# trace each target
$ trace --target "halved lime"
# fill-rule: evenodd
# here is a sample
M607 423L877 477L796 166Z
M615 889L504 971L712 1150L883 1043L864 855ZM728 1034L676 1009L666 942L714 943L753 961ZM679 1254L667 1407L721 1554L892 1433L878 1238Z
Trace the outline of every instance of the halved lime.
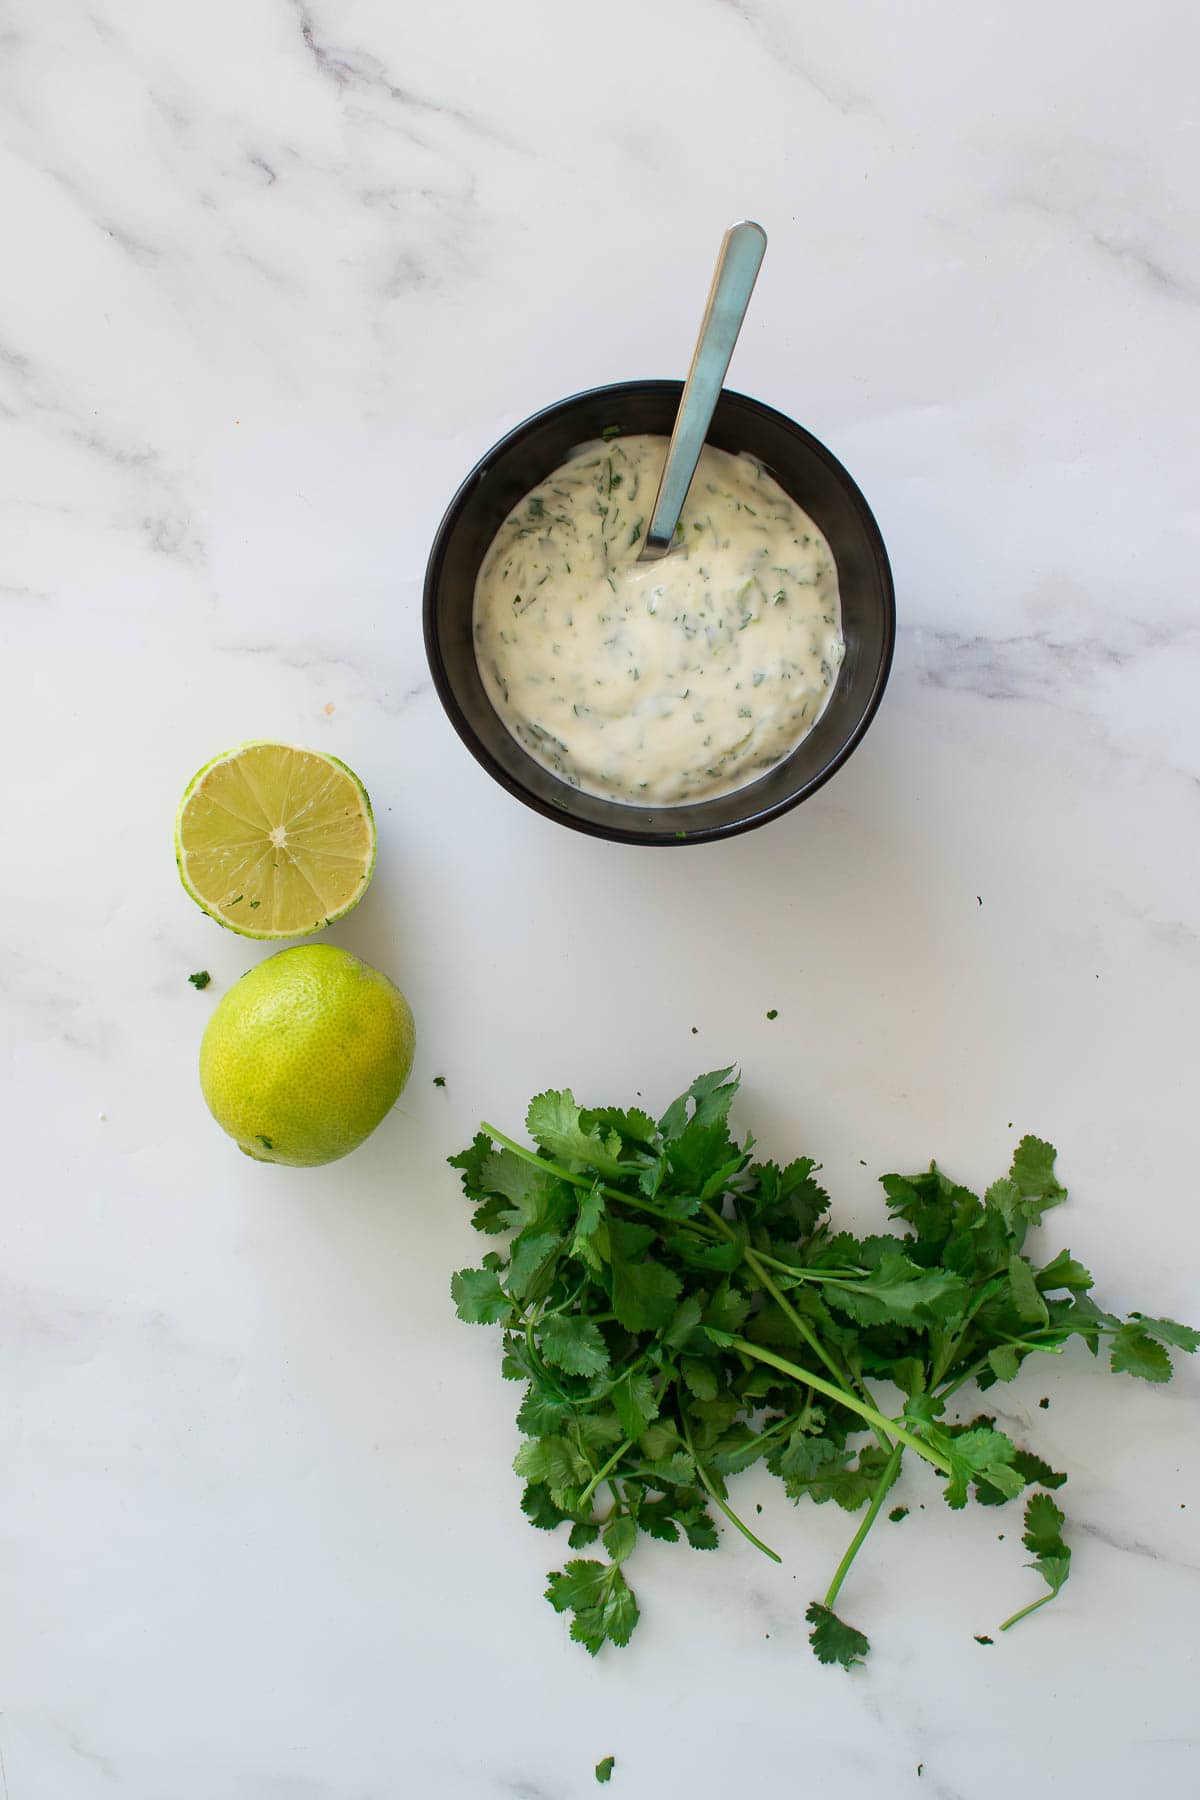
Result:
M176 856L182 883L198 905L218 921L243 936L262 939L292 938L322 929L356 905L370 881L376 854L376 832L369 798L360 780L344 763L325 753L269 741L249 742L213 760L194 777L181 799L176 821Z

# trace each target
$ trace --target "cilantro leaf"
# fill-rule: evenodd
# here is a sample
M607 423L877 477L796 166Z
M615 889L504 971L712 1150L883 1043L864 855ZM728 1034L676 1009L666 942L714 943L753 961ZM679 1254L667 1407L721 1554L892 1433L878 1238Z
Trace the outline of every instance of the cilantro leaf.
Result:
M605 1784L610 1781L615 1765L615 1758L610 1755L600 1760L595 1766L594 1772L596 1781L601 1784Z
M1013 1456L1011 1466L1025 1486L1039 1485L1046 1488L1055 1489L1065 1484L1067 1477L1065 1473L1056 1471L1037 1454L1026 1449L1017 1448ZM1014 1495L1000 1491L982 1476L973 1489L975 1500L984 1505L1003 1505ZM992 1425L992 1419L976 1420L976 1424Z
M822 1438L809 1439L806 1446L798 1436L790 1440L788 1449L780 1459L785 1488L790 1498L797 1500L806 1494L819 1505L832 1500L845 1511L856 1511L872 1498L887 1462L887 1453L877 1445L867 1445L861 1449L855 1462L851 1462L848 1453Z
M696 1295L691 1295L680 1303L663 1333L663 1341L670 1349L681 1350L687 1347L699 1328L702 1314L702 1302Z
M614 1563L623 1562L633 1550L637 1536L637 1524L629 1515L616 1515L605 1527L602 1534L605 1549Z
M1007 1630L1021 1619L1049 1602L1060 1592L1070 1574L1071 1551L1061 1535L1065 1517L1049 1495L1040 1492L1031 1496L1026 1506L1023 1537L1024 1546L1035 1556L1030 1566L1039 1573L1049 1589L1048 1593L1020 1610L1003 1623L1000 1630Z
M942 1471L948 1505L998 1505L1025 1493L1025 1541L1047 1591L1006 1624L1048 1602L1070 1573L1062 1516L1049 1494L1066 1480L1032 1449L1018 1449L989 1417L948 1424L947 1401L965 1385L1015 1381L1034 1352L1057 1351L1077 1335L1094 1355L1105 1343L1114 1368L1157 1383L1170 1377L1172 1354L1200 1350L1200 1332L1166 1317L1106 1312L1091 1298L1092 1275L1064 1249L1039 1268L1022 1250L1028 1232L1065 1197L1048 1142L1022 1138L1008 1174L980 1197L932 1164L921 1174L883 1178L893 1230L862 1236L833 1228L812 1159L752 1162L753 1140L734 1137L728 1117L738 1083L729 1068L700 1077L656 1122L643 1107L581 1109L568 1088L535 1096L527 1121L538 1150L527 1150L488 1127L453 1162L480 1232L512 1237L452 1278L452 1300L464 1321L500 1325L501 1375L521 1383L516 1470L524 1514L536 1529L566 1528L572 1554L602 1540L608 1561L573 1558L548 1577L547 1596L588 1652L628 1641L639 1612L625 1576L641 1535L709 1551L719 1544L710 1502L757 1547L773 1556L738 1515L728 1481L762 1463L792 1499L867 1511L824 1601L808 1608L814 1652L824 1661L856 1667L868 1642L831 1607L902 1463L925 1459ZM903 1395L900 1417L882 1395Z
M753 1165L748 1172L753 1185L746 1193L738 1196L736 1204L739 1215L770 1223L774 1230L784 1231L793 1241L808 1237L829 1207L829 1196L812 1177L818 1165L811 1158L804 1157L795 1160L782 1169L772 1162Z
M700 1401L716 1399L719 1386L718 1373L714 1364L702 1358L685 1356L680 1360L679 1369L682 1380L692 1395Z
M521 1507L531 1525L540 1530L553 1530L570 1518L571 1514L556 1505L547 1487L540 1483L527 1483L522 1494ZM572 1547L583 1547L575 1543L575 1529L571 1534Z
M900 1251L887 1251L865 1279L844 1281L822 1289L827 1304L865 1326L893 1322L905 1324L948 1316L964 1308L967 1289L959 1276L938 1269L922 1269Z
M1098 1354L1100 1335L1117 1332L1122 1324L1120 1319L1098 1307L1088 1293L1074 1295L1070 1305L1062 1309L1056 1305L1055 1324L1068 1335L1077 1335L1084 1339L1093 1355Z
M1056 1489L1064 1485L1068 1478L1065 1473L1056 1471L1041 1458L1029 1450L1017 1449L1013 1459L1013 1465L1022 1476L1027 1485L1038 1485L1051 1489Z
M823 1436L810 1434L802 1427L796 1427L772 1455L768 1465L773 1472L783 1477L796 1477L801 1483L807 1483L832 1473L830 1466L840 1457L848 1462L849 1458L833 1441Z
M665 1146L666 1184L672 1190L695 1196L702 1202L716 1198L747 1161L744 1151L732 1144L724 1117L702 1122L698 1117L684 1126L678 1135L667 1138Z
M479 1187L489 1195L500 1195L509 1200L515 1212L527 1224L535 1223L540 1215L542 1197L555 1179L549 1170L540 1169L505 1148L490 1150L479 1168Z
M1182 1350L1187 1353L1193 1353L1200 1348L1200 1331L1167 1318L1154 1318L1135 1311L1130 1316L1132 1320L1136 1320L1141 1331L1160 1344Z
M575 1446L564 1436L546 1436L538 1439L527 1439L520 1446L513 1461L513 1471L530 1483L540 1483L548 1489L556 1504L568 1512L574 1511L578 1503L578 1494L588 1479L588 1466Z
M594 1450L603 1450L621 1441L623 1435L620 1423L614 1410L603 1408L599 1410L580 1410L576 1408L574 1412L575 1428L584 1447ZM593 1387L599 1385L603 1392L603 1384L592 1383Z
M836 1664L849 1671L864 1660L870 1649L869 1641L865 1635L839 1618L831 1609L814 1601L806 1610L806 1619L813 1627L810 1637L810 1643L819 1661L828 1665Z
M652 1381L644 1372L630 1371L616 1383L611 1392L611 1399L626 1437L640 1438L651 1422L657 1418L659 1409Z
M544 1319L541 1336L541 1353L547 1362L569 1374L592 1377L607 1372L609 1365L608 1351L598 1326L584 1316L558 1313Z
M570 1631L571 1640L581 1643L594 1657L607 1640L619 1646L627 1644L638 1621L639 1613L635 1598L618 1565L582 1560L566 1562L563 1572L551 1571L545 1596L557 1612L571 1611L574 1615Z
M493 1269L462 1269L452 1276L451 1292L459 1319L469 1323L495 1324L503 1321L512 1314L512 1302L502 1289L497 1276Z
M702 1551L715 1550L720 1543L715 1524L703 1507L697 1506L683 1511L678 1515L691 1548Z
M740 1241L709 1244L682 1232L672 1234L665 1242L683 1267L710 1273L732 1273L743 1262L744 1246Z
M1037 1556L1060 1554L1064 1548L1060 1532L1066 1520L1064 1515L1047 1493L1038 1493L1031 1496L1026 1507L1023 1538L1026 1548Z
M1008 1437L988 1424L980 1423L960 1430L931 1429L928 1434L931 1442L944 1451L950 1461L952 1474L944 1492L947 1504L958 1510L966 1504L969 1483L980 1477L1006 1497L1012 1497L1021 1492L1025 1481L1013 1466L1017 1448Z
M725 1281L714 1292L703 1315L706 1332L711 1337L712 1328L727 1332L734 1332L741 1329L750 1311L750 1299L748 1295Z
M642 1453L649 1462L654 1463L669 1456L680 1444L679 1430L672 1420L661 1420L650 1424L640 1436L639 1445Z
M1064 1250L1038 1271L1036 1277L1038 1287L1044 1292L1053 1292L1064 1289L1074 1292L1085 1292L1094 1285L1093 1278L1088 1270L1073 1258L1068 1250Z
M667 1486L691 1486L696 1478L696 1465L690 1453L682 1449L674 1452L671 1456L649 1462L643 1466L657 1488Z
M611 1255L612 1309L620 1323L629 1331L636 1332L665 1325L672 1317L682 1285L680 1277L671 1269L646 1257L643 1252L653 1236L648 1227L635 1226L613 1219L609 1225Z
M1055 1175L1056 1150L1052 1144L1031 1135L1021 1138L1014 1156L1010 1176L1024 1199L1035 1202L1045 1209L1059 1204L1066 1199L1067 1191L1058 1181Z
M530 1103L526 1119L526 1127L531 1137L555 1159L587 1165L602 1175L618 1178L629 1173L629 1166L620 1159L620 1137L612 1130L597 1126L589 1130L582 1125L579 1108L570 1089L550 1090L535 1097Z
M593 1560L573 1560L566 1563L562 1572L551 1572L547 1578L551 1585L545 1596L557 1612L592 1606L599 1602L607 1590L611 1571L609 1565Z
M572 1409L570 1400L543 1387L530 1385L517 1415L517 1427L526 1435L536 1437L559 1434Z
M582 1196L579 1202L577 1221L567 1252L571 1257L582 1262L595 1274L599 1274L609 1255L609 1238L604 1219L605 1205L603 1195L597 1185Z
M514 1299L523 1301L548 1259L559 1248L560 1240L554 1233L527 1232L516 1239L513 1245L507 1278L508 1288Z
M643 1503L639 1509L638 1522L641 1529L656 1540L673 1543L678 1541L679 1533L673 1510L675 1503L673 1496L664 1495L660 1499Z
M1167 1349L1140 1324L1131 1320L1118 1329L1113 1339L1110 1362L1113 1372L1125 1372L1151 1382L1160 1383L1169 1380L1172 1374L1172 1363Z
M657 1147L658 1131L653 1119L642 1109L599 1108L581 1110L580 1117L585 1132L592 1132L598 1127L613 1131L629 1145L640 1150L651 1151Z
M659 1129L665 1141L678 1138L690 1119L704 1127L726 1119L733 1099L739 1087L739 1081L731 1066L696 1078L686 1091L673 1102L659 1122Z
M995 1183L986 1191L985 1202L987 1209L1000 1220L1013 1250L1020 1251L1029 1227L1039 1223L1045 1211L1062 1203L1067 1198L1067 1191L1057 1180L1054 1173L1056 1154L1053 1146L1032 1136L1025 1136L1018 1145L1008 1177Z
M880 1181L888 1198L888 1207L890 1215L903 1219L914 1227L917 1245L923 1253L916 1259L929 1266L940 1260L942 1252L964 1214L980 1213L980 1202L970 1191L956 1186L932 1163L928 1171L914 1176L885 1175Z
M1048 1310L1044 1299L1035 1281L1033 1272L1028 1262L1016 1252L1009 1257L1008 1273L1012 1299L1019 1318L1024 1322L1039 1325L1048 1322Z
M612 1300L614 1313L627 1330L638 1331L660 1325L671 1316L681 1285L679 1277L668 1268L648 1260L641 1263L617 1263L614 1258Z
M1021 1358L1016 1348L1008 1344L993 1345L987 1353L987 1360L992 1372L998 1380L1009 1381L1014 1380L1019 1371Z
M470 1146L465 1150L447 1158L448 1165L462 1171L462 1185L469 1199L482 1199L490 1197L488 1192L483 1186L483 1170L493 1152L492 1139L481 1130L475 1136Z

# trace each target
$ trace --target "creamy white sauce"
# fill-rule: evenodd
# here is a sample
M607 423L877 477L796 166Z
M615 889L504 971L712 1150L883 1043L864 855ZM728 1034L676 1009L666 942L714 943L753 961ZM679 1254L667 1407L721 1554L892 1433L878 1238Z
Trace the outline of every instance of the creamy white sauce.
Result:
M522 499L501 526L480 567L473 602L477 662L488 697L508 730L540 764L584 792L631 804L677 805L738 789L780 761L812 728L829 698L844 653L837 575L829 545L817 526L753 459L704 447L671 552L654 562L636 561L665 458L666 438L629 436L587 446Z

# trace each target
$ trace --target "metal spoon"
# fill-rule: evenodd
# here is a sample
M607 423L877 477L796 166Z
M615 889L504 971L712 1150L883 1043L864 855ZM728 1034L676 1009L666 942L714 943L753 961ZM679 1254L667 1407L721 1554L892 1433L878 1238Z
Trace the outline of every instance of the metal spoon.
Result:
M722 242L693 358L678 410L654 507L638 560L654 560L668 553L757 278L767 242L765 230L753 221L741 221L727 231Z

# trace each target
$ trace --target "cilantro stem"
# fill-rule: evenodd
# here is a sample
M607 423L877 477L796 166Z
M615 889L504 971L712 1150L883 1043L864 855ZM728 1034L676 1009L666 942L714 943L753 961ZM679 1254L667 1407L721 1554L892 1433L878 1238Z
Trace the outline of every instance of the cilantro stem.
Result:
M747 1439L739 1446L738 1454L743 1455L753 1446L765 1443L785 1429L791 1428L802 1420L804 1408L798 1412L789 1414Z
M893 1448L876 1486L867 1512L855 1535L842 1558L833 1577L823 1603L828 1609L832 1610L840 1590L855 1558L877 1517L886 1496L897 1477L903 1452L903 1445L898 1443Z
M763 1265L756 1252L748 1245L743 1245L744 1259L762 1286L784 1313L799 1334L829 1371L840 1381L846 1381L846 1374L827 1353L811 1328L785 1297ZM701 1210L731 1242L741 1242L736 1233L714 1208L705 1203Z
M756 1250L744 1245L744 1260L764 1289L775 1302L801 1337L832 1375L847 1389L854 1380L845 1368L840 1366L827 1352L814 1331L786 1298L763 1265ZM706 1204L701 1209L731 1241L741 1241L720 1214ZM882 1425L872 1427L882 1447L890 1452L893 1440L883 1432ZM872 1399L861 1381L856 1383L869 1406Z
M580 1512L587 1505L596 1489L609 1475L613 1469L637 1440L630 1438L625 1440L592 1478L582 1492L578 1505Z
M559 1382L554 1378L540 1354L533 1336L537 1321L532 1318L525 1318L523 1326L524 1338L531 1365L538 1377L555 1397L569 1405L569 1398L563 1391ZM576 1410L572 1407L573 1417Z
M1042 1343L1026 1339L1013 1338L1003 1333L994 1333L998 1340L1028 1352L1059 1354L1065 1349L1065 1341ZM947 1398L990 1365L986 1355L970 1366L947 1385L938 1390L939 1397Z
M1022 1619L1047 1604L1057 1596L1057 1589L1045 1594L1038 1599L1016 1612L1000 1625L999 1630L1006 1631Z
M731 1347L740 1353L777 1369L794 1380L814 1388L857 1414L873 1427L912 1449L925 1460L949 1476L953 1474L952 1466L944 1456L910 1432L896 1420L887 1418L876 1409L845 1389L836 1386L767 1349L737 1336L728 1339Z
M870 1276L871 1270L852 1267L824 1270L810 1270L802 1269L755 1249L753 1253L759 1260L792 1276L800 1283L809 1282L820 1284L857 1285Z
M846 1373L826 1351L814 1331L781 1292L761 1265L749 1259L753 1253L748 1253L746 1261L765 1289L803 1340L813 1351L829 1372L840 1382L846 1382Z
M961 1326L948 1347L944 1347L935 1364L930 1383L930 1389L936 1389L938 1384L944 1377L963 1343L969 1328L980 1308L996 1293L998 1284L991 1278L984 1282L967 1312Z
M700 1480L713 1501L724 1515L744 1537L760 1551L777 1564L782 1563L782 1558L754 1534L752 1530L738 1517L718 1491L708 1472L696 1453L685 1413L680 1409L679 1417L685 1442L692 1457Z
M521 1145L484 1120L479 1128L496 1142L533 1167L552 1174L578 1188L591 1190L596 1184L578 1175L556 1162ZM713 1233L689 1219L677 1218L641 1198L604 1184L599 1184L599 1190L606 1198L650 1214L680 1230L690 1231L711 1240Z

